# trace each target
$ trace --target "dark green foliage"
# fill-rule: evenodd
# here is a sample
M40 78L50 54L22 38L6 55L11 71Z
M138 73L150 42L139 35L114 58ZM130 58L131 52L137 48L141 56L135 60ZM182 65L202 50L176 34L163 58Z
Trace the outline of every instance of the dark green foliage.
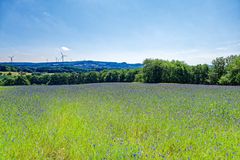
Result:
M212 84L218 84L218 82L223 75L226 74L226 59L222 57L219 57L212 61L212 67L209 73L209 83Z
M209 69L208 65L204 64L203 65L199 64L200 65L194 66L192 67L193 75L193 83L196 84L207 84Z
M80 74L76 73L71 73L69 77L68 76L69 79L68 80L69 84L80 84L79 80L79 76L82 76Z
M163 66L163 61L161 60L156 59L156 60L147 59L144 61L143 76L144 82L149 83L158 83L162 82Z
M69 78L69 74L65 73L57 73L59 74L54 74L50 76L50 81L47 83L50 85L67 85L68 83Z
M118 75L118 79L120 82L124 82L125 80L126 74L126 70L120 70Z
M17 68L12 66L6 65L0 65L0 71L7 72L16 72L17 70Z
M135 80L133 81L138 82L143 82L143 74L144 73L140 72L139 73L135 75Z
M227 84L234 85L240 85L240 56L230 56L232 57L228 57L228 62L226 69L227 74L223 75L218 82L219 82L219 84L229 85ZM232 60L229 61L229 59L230 59Z
M17 77L15 80L14 86L15 85L30 85L30 83L26 76L20 76L22 75L18 76Z
M167 65L165 71L168 72L172 73L170 79L169 77L170 82L177 83L190 83L191 81L191 70L190 66L189 66L183 62L179 61L172 61L170 66L173 66L171 67L167 67Z
M3 78L1 84L6 86L17 85L30 85L30 82L26 76L19 75L21 76L12 77L14 76L10 77L10 76Z
M168 61L156 59L147 59L144 61L143 76L143 81L147 83L182 83L205 84L213 84L236 85L240 85L240 56L235 55L234 57L233 55L226 58L221 57L216 59L212 61L212 66L210 67L205 64L201 65L201 64L194 66L190 66L180 61Z
M51 76L47 74L42 74L44 75L38 74L34 74L32 75L28 75L27 77L29 80L31 84L42 85L40 84L45 84L45 85L49 83Z
M144 61L143 76L143 78L144 82L149 83L158 83L162 82L167 83L165 82L176 83L190 83L191 81L191 67L184 63L185 62L177 61L170 61L172 62L156 59L154 60L148 59Z
M231 64L230 63L227 70L230 78L231 85L232 84L240 84L240 56L237 57L233 60Z
M104 82L118 82L118 72L114 70L109 70L111 71L108 71L103 74L103 78Z
M85 76L84 82L87 83L95 83L99 82L99 76L98 72L88 72L90 73L85 73L85 74L84 78Z
M135 79L135 77L138 72L138 70L127 70L125 76L125 82L133 82Z
M15 85L15 81L14 77L7 77L2 80L2 85L7 86Z
M81 72L85 70L82 69L77 67L67 66L63 66L59 67L60 66L56 67L40 67L35 70L35 72L39 72L43 73L41 72L48 73L64 73L68 72L66 73Z

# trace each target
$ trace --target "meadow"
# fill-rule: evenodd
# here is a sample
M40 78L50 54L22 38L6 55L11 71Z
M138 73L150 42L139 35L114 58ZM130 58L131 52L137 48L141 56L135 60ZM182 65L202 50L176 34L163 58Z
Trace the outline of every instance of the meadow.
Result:
M240 159L240 87L228 86L191 85L175 84L152 84L130 83L103 83L101 84L93 84L58 86L27 86L5 87L0 88L0 159L119 159Z

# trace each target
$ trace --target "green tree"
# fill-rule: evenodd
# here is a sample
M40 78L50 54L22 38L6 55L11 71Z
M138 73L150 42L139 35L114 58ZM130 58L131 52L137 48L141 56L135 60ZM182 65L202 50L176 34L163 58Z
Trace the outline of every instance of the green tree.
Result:
M2 81L2 85L6 86L10 86L15 85L15 78L13 77L5 77Z
M178 61L172 61L173 67L172 71L173 73L172 72L171 82L178 83L190 83L191 81L191 74L190 67L186 64L184 62Z
M223 75L226 74L226 59L222 57L219 57L212 61L212 67L209 73L209 80L210 84L218 84L218 82Z
M226 76L224 77L228 79L229 84L238 85L240 85L240 56L236 56L228 66L227 68L227 72L228 72Z
M119 73L119 78L118 76L119 82L125 82L126 76L126 70L120 70Z
M144 82L149 83L158 83L162 82L162 79L163 69L162 65L161 65L163 61L158 59L153 60L151 59L147 59L142 63L144 64L143 71L143 78Z
M125 76L125 82L133 82L135 79L135 75L139 72L136 70L127 70Z
M30 83L26 76L17 76L17 79L16 77L14 85L30 85Z
M209 68L207 64L203 64L203 65L200 64L192 67L193 75L193 83L198 84L206 84L208 79L209 69Z
M144 73L140 72L139 73L135 75L135 80L133 81L138 82L143 82L143 74Z
M79 74L74 72L75 73L71 73L69 76L68 81L69 84L80 84L78 82L78 78Z
M85 76L85 83L95 83L99 82L99 74L96 72L88 72L90 73L86 73Z
M118 77L118 72L114 70L111 70L107 72L106 73L104 77L104 82L118 82L119 78L118 79L119 75Z
M68 84L68 80L69 74L65 73L56 73L58 74L54 74L50 76L50 79L48 83L50 85L64 85Z

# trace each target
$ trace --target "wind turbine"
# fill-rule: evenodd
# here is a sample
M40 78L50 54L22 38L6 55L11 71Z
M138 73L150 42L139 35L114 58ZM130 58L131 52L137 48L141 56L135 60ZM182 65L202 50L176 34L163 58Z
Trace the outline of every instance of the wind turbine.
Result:
M14 56L9 56L11 62L12 64L13 60Z
M61 48L59 49L60 51L62 62L64 62L64 57L68 56L66 55L64 55L64 53L62 49Z

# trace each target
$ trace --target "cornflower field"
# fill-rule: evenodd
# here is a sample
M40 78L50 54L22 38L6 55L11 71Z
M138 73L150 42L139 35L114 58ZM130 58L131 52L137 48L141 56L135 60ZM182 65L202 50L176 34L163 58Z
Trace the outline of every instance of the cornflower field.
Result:
M4 87L0 88L0 159L108 159L228 159L240 159L240 87L212 86L171 84L105 83L107 84L91 84L67 86L32 86Z

